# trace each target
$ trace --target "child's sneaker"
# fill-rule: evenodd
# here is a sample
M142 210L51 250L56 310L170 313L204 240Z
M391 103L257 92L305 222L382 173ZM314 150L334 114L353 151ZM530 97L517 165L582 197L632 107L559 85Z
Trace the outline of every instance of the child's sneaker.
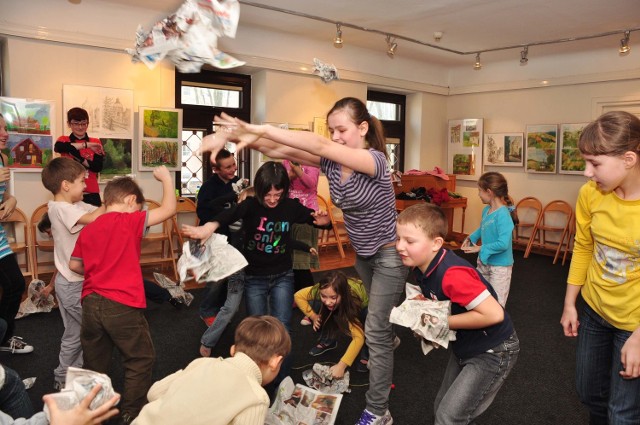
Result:
M313 356L317 356L334 349L337 348L337 342L338 341L335 340L328 342L323 341L319 341L316 346L312 347L309 352L309 354Z
M361 416L355 425L393 425L393 420L388 409L384 415L380 416L376 415L365 409L361 415Z
M216 316L202 317L201 315L201 318L207 326L207 327L211 327L211 326L214 322L216 318Z
M31 353L34 349L34 347L26 343L21 337L17 336L13 336L3 344L0 347L0 351L10 352L14 354L24 354Z
M305 316L301 319L300 324L303 326L308 326L312 324L311 319L309 317Z

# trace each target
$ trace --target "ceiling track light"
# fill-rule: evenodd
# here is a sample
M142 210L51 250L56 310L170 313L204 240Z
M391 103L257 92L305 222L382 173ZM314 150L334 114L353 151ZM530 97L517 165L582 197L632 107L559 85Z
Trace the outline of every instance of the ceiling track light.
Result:
M333 44L335 48L342 48L343 46L343 41L342 37L341 24L337 22L336 27L336 34L334 39Z
M624 37L620 41L619 53L625 55L623 54L627 54L630 50L629 44L630 36L630 31L625 31L624 33Z
M525 46L521 52L520 53L520 65L523 66L527 64L528 62L528 46Z
M476 53L475 62L473 68L473 69L477 71L481 69L482 67L482 65L480 59L480 53Z
M397 49L397 43L395 42L395 38L392 42L390 34L386 36L387 50L387 56L392 59L394 58L396 49Z

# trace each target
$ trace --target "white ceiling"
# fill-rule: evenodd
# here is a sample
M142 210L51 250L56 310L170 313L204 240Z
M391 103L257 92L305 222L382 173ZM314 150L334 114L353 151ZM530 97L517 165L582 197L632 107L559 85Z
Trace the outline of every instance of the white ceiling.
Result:
M290 10L327 19L396 34L453 50L471 53L467 55L459 55L399 39L396 55L449 66L471 63L475 52L509 46L521 46L553 40L576 38L615 31L620 33L594 39L529 47L529 57L532 61L538 56L606 49L617 49L624 30L640 28L640 0L371 0L251 0L252 3ZM335 28L333 24L254 7L241 1L241 9L239 31L246 26L260 27L298 36L327 40L330 44L335 34ZM382 51L386 50L384 36L343 27L344 50L351 45ZM104 2L139 6L168 15L177 10L183 0L97 0ZM521 47L484 53L483 60L498 60L519 59ZM640 31L631 33L631 48L640 54ZM441 42L435 42L433 34L436 30L444 33ZM150 13L150 22L141 22L147 28L157 17Z

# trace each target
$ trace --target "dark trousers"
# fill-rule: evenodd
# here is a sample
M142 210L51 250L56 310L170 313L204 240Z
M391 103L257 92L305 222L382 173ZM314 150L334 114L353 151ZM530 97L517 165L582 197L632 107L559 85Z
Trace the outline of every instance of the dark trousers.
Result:
M84 368L104 373L108 372L114 345L118 350L122 358L124 371L124 389L120 406L121 413L136 417L146 402L146 395L152 383L152 371L155 355L148 324L144 316L144 310L127 306L111 300L94 293L84 297L82 305L83 309L82 321L81 340L84 356Z
M6 321L7 325L6 331L4 337L1 342L3 343L13 336L15 324L15 317L18 311L22 295L25 289L25 281L17 261L15 254L11 254L0 259L0 285L2 288L2 297L0 300L0 317Z

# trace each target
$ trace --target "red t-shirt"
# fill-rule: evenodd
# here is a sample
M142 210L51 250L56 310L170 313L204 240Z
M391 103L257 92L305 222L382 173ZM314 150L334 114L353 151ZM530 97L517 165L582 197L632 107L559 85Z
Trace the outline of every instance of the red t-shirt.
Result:
M146 226L147 216L147 211L141 211L130 213L107 212L88 225L81 231L70 258L83 261L85 273L81 299L92 293L96 293L113 301L136 308L146 308L146 302L143 284L143 278L140 265L141 241Z

